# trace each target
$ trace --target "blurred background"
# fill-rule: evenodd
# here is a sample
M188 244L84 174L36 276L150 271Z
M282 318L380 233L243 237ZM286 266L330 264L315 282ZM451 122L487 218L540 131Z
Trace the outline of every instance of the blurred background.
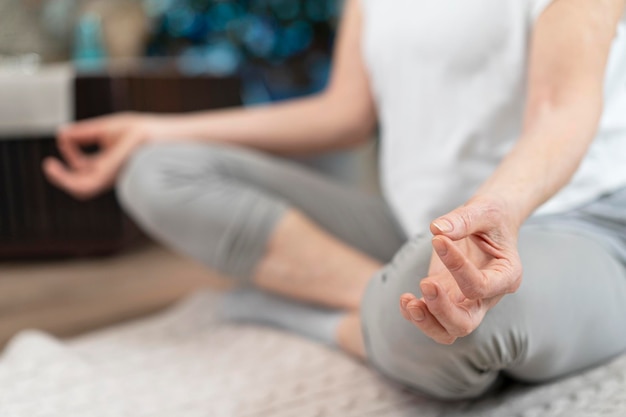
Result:
M327 84L335 35L342 7L341 0L0 0L0 345L21 329L36 327L64 337L153 312L192 291L207 285L222 288L228 285L214 273L147 240L119 208L113 191L88 202L78 202L48 184L39 167L44 156L57 155L54 138L57 127L63 123L120 111L185 112L236 106L258 105L315 93ZM352 152L328 155L299 161L338 179L364 187L375 188L371 146Z
M95 70L105 67L108 61L119 59L176 57L176 68L186 75L239 76L243 83L243 102L252 103L282 99L319 91L326 83L335 31L341 9L341 0L48 0L0 0L0 50L5 66L10 60L23 65L74 60L82 70Z

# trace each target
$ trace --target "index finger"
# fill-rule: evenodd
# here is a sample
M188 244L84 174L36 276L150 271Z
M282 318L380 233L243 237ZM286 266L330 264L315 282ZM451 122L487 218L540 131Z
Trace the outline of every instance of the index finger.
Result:
M71 142L85 144L93 143L96 138L104 133L104 126L107 120L106 116L67 124L60 127L57 133L57 140L60 142Z
M433 239L433 246L437 254L443 263L453 276L463 294L470 299L481 299L494 297L509 292L509 288L512 284L513 280L509 275L506 270L498 271L482 271L467 258L460 249L455 246L450 239L444 236L438 236Z
M92 175L87 175L69 170L58 160L52 157L48 157L43 161L42 166L48 180L53 184L79 199L86 199L91 197L99 192L100 188Z
M96 142L98 134L102 131L101 121L95 119L89 121L81 122L64 126L59 129L57 133L57 147L66 162L72 167L78 169L82 168L85 164L85 157L80 146Z

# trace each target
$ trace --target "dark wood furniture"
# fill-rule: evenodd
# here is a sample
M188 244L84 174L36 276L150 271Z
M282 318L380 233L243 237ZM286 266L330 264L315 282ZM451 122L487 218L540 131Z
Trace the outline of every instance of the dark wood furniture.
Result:
M136 240L141 235L120 209L112 191L91 201L80 202L50 185L44 177L40 168L42 159L49 155L57 155L54 137L6 138L0 141L0 258L89 255L115 252ZM77 120L122 111L167 112L184 112L240 105L240 79L205 76L189 76L179 73L173 65L161 64L139 65L97 73L78 73L74 83L75 115Z

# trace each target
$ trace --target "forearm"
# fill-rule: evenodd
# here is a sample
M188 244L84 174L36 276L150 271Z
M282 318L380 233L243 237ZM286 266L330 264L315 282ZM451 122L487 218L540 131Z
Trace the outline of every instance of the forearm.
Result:
M156 128L150 129L153 140L191 140L226 143L255 148L273 153L294 155L324 152L349 147L368 137L376 121L375 107L369 84L369 78L361 54L361 13L359 0L347 0L345 6L333 59L333 67L328 86L323 93L306 98L271 105L242 109L235 109L176 116L162 116L155 119Z
M547 105L539 109L515 146L502 162L495 172L482 186L475 197L488 197L500 199L511 215L511 219L517 226L521 225L532 212L555 194L570 181L585 155L596 131L601 110L600 97L591 94L577 102L554 107Z
M511 215L512 221L519 226L531 213L568 183L576 171L596 134L602 111L604 73L617 22L623 11L623 0L556 0L540 17L533 32L529 70L528 93L524 129L519 140L492 176L479 190L476 196L488 196L500 198Z
M184 139L189 140L225 143L250 147L274 153L295 155L329 151L349 147L365 138L373 126L373 115L369 115L365 109L361 110L354 106L345 105L340 98L329 92L325 92L311 97L270 105L179 115L163 116L159 118L160 129L154 140L163 141Z
M616 26L623 12L625 0L553 0L539 19L533 32L524 128L518 141L493 174L466 204L433 221L431 227L433 248L445 269L437 268L420 285L424 298L416 300L403 299L402 309L422 309L420 316L413 315L414 324L432 338L442 343L448 343L468 334L478 327L487 313L504 295L519 290L523 274L522 262L517 246L519 227L532 212L567 183L575 173L596 133L602 111L604 72Z

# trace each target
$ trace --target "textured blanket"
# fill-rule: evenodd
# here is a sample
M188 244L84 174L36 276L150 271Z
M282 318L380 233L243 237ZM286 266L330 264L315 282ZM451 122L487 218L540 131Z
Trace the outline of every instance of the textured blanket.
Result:
M443 403L426 399L406 391L381 377L364 365L336 351L272 329L221 322L214 315L215 295L204 291L157 316L62 342L42 333L31 331L20 334L11 342L0 360L0 417L121 417L200 417L356 417L379 416L391 417L478 416L526 417L537 416L601 416L626 417L626 355L601 367L552 384L534 387L509 384L487 398L477 401Z

